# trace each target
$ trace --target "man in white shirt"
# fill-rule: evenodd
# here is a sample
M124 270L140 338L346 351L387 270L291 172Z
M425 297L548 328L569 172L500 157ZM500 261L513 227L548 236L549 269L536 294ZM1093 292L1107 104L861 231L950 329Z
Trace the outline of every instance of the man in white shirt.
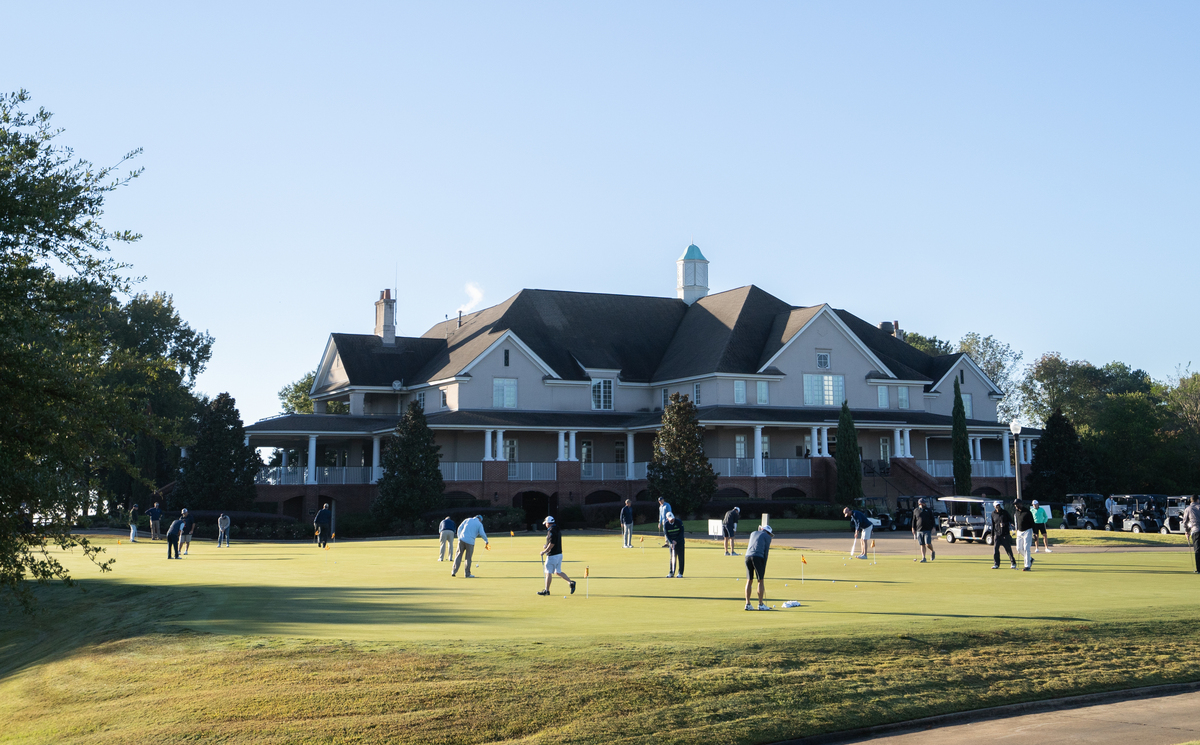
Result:
M458 541L458 548L455 558L451 577L455 576L464 558L466 562L465 578L476 578L471 572L472 557L476 539L481 538L487 546L488 539L482 523L482 515L477 516L463 520L458 529L457 535Z

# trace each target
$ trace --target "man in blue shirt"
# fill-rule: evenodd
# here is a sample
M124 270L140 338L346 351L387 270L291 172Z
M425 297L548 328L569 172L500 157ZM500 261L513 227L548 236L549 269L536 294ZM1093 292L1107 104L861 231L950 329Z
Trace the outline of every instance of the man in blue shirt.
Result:
M672 513L668 511L664 525L665 535L670 549L669 578L684 578L685 554L684 525L682 520Z
M634 520L634 515L632 507L632 501L627 499L620 513L620 522L622 530L624 548L633 548L632 543L632 531Z
M159 503L155 502L153 508L147 511L146 513L150 520L151 534L152 541L161 539L160 528L160 523L162 512Z
M482 523L482 514L467 518L459 525L457 533L458 543L451 576L455 577L465 557L466 565L465 578L475 578L471 571L473 552L476 541L482 539L486 546L488 542L488 537Z
M667 514L672 512L671 506L663 497L658 498L659 506L659 526L664 535L664 543L662 547L668 547L671 545L669 540L666 536L666 532Z
M190 548L190 542L195 526L195 521L186 508L181 510L181 528L179 538L180 547L184 556L188 555Z
M451 559L454 557L454 548L453 544L455 536L456 524L448 515L439 525L440 542L439 557L438 562L444 561L448 552Z
M179 559L179 538L181 533L182 519L176 519L171 523L165 536L168 544L167 559ZM174 555L172 558L172 550L174 550Z
M855 555L857 543L861 540L861 553L854 557L864 560L868 558L867 554L868 546L873 528L873 524L865 513L845 507L843 512L846 517L850 518L854 532L854 538L852 542L851 555Z

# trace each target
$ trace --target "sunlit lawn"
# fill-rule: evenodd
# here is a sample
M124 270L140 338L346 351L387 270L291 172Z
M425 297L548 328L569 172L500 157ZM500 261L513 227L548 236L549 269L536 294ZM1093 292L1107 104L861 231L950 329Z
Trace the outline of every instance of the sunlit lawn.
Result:
M116 572L101 578L76 558L68 562L89 592L56 588L41 592L42 616L0 615L0 742L696 742L762 742L1004 702L1200 678L1190 634L1198 615L1190 551L1039 555L1034 573L991 570L990 551L914 565L911 556L879 556L877 565L832 554L774 549L768 567L769 603L798 598L801 608L762 613L742 610L743 560L724 556L718 543L691 542L686 579L666 579L667 557L654 534L630 551L615 537L565 534L565 570L580 583L574 597L557 578L550 598L541 597L540 536L499 537L478 553L477 579L451 578L431 539L342 542L322 552L310 544L259 543L220 548L198 541L185 561L166 561L164 544L103 542L117 559Z

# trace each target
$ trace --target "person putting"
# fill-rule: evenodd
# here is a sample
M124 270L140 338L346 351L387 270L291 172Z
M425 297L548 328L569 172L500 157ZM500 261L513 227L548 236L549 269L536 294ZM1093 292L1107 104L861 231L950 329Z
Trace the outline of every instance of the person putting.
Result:
M734 549L734 538L736 531L737 523L740 516L740 508L736 506L725 513L722 522L722 529L724 540L725 556L736 556L738 555Z
M673 512L667 512L664 531L670 550L670 557L668 578L683 578L684 574L685 559L684 528L683 521L675 516Z
M773 537L773 529L768 525L764 525L750 535L745 555L745 561L747 576L745 588L745 611L751 611L755 609L751 601L751 594L753 582L757 577L757 591L758 603L757 610L764 611L769 609L764 602L765 586L765 570L771 541Z
M180 559L179 548L179 539L181 534L183 522L181 518L173 521L170 525L165 535L167 542L167 559ZM171 555L174 551L174 556Z
M574 594L576 587L576 582L572 580L562 570L562 545L561 532L552 516L547 516L543 522L547 529L546 543L541 552L544 562L545 584L544 589L536 593L541 596L549 596L551 583L554 575L558 575L569 583L570 593Z
M328 542L330 535L332 523L332 515L330 506L327 502L316 514L314 518L314 525L317 535L317 542L318 548L325 548Z
M854 538L852 542L851 557L866 560L869 543L873 529L873 524L868 516L861 511L845 507L842 513L850 519L854 532ZM861 539L861 554L856 555L857 546Z

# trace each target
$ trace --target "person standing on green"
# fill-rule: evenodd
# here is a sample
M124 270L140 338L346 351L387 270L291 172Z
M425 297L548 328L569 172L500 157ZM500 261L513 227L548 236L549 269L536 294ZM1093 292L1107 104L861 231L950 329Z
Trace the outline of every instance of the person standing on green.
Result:
M129 514L130 542L137 542L137 524L139 517L139 507L137 504L133 504Z
M182 519L175 519L170 525L166 534L166 539L168 544L167 559L180 559L179 548L179 541L182 530ZM172 557L172 549L175 553Z
M162 513L159 503L155 502L153 507L145 513L150 518L151 537L152 541L161 539L160 524Z
M1051 516L1051 512L1049 506L1040 506L1038 500L1033 500L1032 505L1034 524L1033 541L1034 547L1033 551L1038 553L1037 542L1038 536L1041 536L1044 549L1047 554L1052 552L1048 545L1048 540L1047 523Z
M755 609L751 602L751 593L753 582L757 576L757 582L758 610L762 611L769 610L764 601L765 587L765 571L771 541L773 537L773 529L768 525L764 525L750 535L745 555L745 562L747 574L747 579L745 587L745 611L751 611Z
M332 515L330 506L327 502L317 513L314 519L314 524L317 534L317 543L319 548L326 548L329 539L332 521Z
M684 528L683 521L675 516L673 512L668 512L665 516L664 531L666 539L670 548L669 578L683 578L685 562Z

